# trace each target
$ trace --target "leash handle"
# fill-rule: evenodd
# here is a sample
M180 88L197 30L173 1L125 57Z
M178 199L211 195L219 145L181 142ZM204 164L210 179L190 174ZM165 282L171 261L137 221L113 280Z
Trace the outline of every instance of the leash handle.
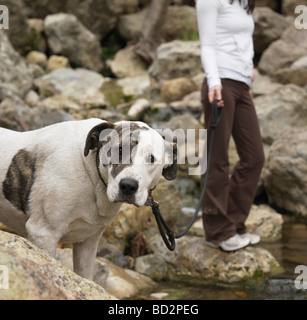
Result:
M218 107L217 104L219 101L215 99L212 104L212 115L211 124L210 126L212 129L217 128L218 125L221 120L223 114L224 108L225 107Z

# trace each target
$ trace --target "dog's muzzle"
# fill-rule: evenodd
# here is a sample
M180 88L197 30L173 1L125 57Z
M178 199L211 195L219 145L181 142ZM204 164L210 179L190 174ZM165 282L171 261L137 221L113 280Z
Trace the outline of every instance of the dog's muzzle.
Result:
M122 179L119 184L120 191L121 191L123 195L128 196L134 195L137 191L139 186L137 181L133 179L125 178L126 179Z

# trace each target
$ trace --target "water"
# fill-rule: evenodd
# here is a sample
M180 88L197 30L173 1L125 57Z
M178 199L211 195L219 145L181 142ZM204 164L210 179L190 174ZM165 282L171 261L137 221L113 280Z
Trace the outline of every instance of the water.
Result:
M160 282L157 288L153 292L162 292L170 294L164 299L179 300L267 300L307 300L307 290L299 290L295 288L294 281L297 276L294 272L295 267L299 265L303 265L307 266L307 225L306 221L298 221L293 217L284 214L284 222L282 232L282 238L273 242L262 242L258 245L271 252L284 269L284 272L267 279L260 287L254 288L250 288L241 286L223 285L218 285L211 283L204 283L168 281ZM146 299L149 299L147 294ZM141 299L146 297L140 297Z

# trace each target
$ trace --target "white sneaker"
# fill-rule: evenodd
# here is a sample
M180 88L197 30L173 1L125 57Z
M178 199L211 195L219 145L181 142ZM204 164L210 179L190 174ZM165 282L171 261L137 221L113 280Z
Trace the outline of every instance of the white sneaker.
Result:
M249 239L250 243L251 244L253 245L259 243L260 241L260 236L255 234L247 233L243 234L242 234L239 236L243 239Z
M207 241L205 242L208 246L216 248L220 247L222 250L227 251L235 251L242 248L246 247L250 242L250 239L244 239L242 238L237 234L224 241L219 242L215 242L211 241L212 242Z

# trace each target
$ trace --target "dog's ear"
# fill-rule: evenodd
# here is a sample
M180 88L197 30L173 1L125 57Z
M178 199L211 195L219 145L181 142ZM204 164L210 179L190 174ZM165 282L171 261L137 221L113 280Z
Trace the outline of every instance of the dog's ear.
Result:
M115 127L115 125L113 123L109 122L104 122L98 125L97 125L91 129L87 136L84 151L84 156L86 156L89 154L89 150L92 150L98 147L99 145L99 137L102 131L106 129L114 129Z
M165 151L167 154L168 152L170 165L169 165L163 169L162 174L167 180L173 180L176 178L178 169L177 158L177 143L172 143L166 142L166 151Z

